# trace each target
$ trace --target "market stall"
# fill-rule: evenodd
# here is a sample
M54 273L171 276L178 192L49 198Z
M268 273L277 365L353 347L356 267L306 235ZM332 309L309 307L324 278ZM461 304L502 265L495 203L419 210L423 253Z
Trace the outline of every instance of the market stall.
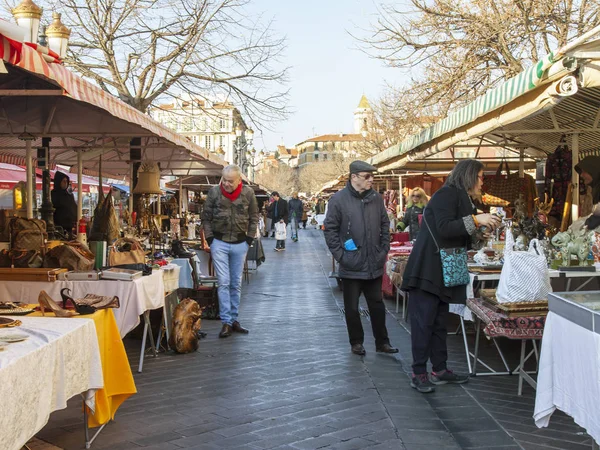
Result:
M22 325L8 331L2 328L3 339L12 336L23 337L23 341L7 344L0 354L0 384L11 388L3 390L4 405L0 410L0 441L7 450L18 450L47 423L50 415L54 411L66 408L67 400L78 394L83 394L86 407L95 412L102 400L98 401L97 392L103 388L105 383L99 342L94 320L80 319L62 320L50 317L41 318L31 317L21 317Z

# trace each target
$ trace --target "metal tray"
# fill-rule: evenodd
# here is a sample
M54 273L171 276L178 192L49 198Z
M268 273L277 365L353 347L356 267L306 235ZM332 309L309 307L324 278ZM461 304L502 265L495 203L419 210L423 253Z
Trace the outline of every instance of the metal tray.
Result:
M550 311L559 315L593 332L600 334L600 291L587 291L583 292L550 293L548 298Z

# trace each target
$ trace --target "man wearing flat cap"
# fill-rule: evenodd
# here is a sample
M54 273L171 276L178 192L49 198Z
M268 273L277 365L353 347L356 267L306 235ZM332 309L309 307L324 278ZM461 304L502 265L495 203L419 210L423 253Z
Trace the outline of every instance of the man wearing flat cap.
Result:
M364 294L370 313L372 329L375 340L376 352L397 353L398 349L391 347L384 319L386 312L382 297L382 277L390 245L389 220L381 195L372 189L375 167L363 161L355 161L350 164L350 177L345 188L335 194L330 200L326 217L324 222L326 242L334 258L339 264L338 276L342 281L345 315L352 353L365 355L364 334L358 307L360 294Z

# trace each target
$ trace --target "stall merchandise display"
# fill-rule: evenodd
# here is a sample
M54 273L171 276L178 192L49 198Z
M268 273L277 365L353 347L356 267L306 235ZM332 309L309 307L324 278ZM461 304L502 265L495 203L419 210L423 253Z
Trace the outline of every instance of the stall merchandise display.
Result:
M134 264L145 263L146 258L145 253L139 241L133 238L123 238L116 241L110 248L108 256L108 266L117 266L127 264Z
M142 271L133 270L117 268L112 268L102 271L102 279L112 280L131 281L142 277L143 273Z
M56 281L60 273L64 273L68 271L68 269L56 268L0 268L0 281L33 281L52 282Z
M590 291L587 292L554 293L549 296L549 305L552 312L590 331L600 334L600 291Z

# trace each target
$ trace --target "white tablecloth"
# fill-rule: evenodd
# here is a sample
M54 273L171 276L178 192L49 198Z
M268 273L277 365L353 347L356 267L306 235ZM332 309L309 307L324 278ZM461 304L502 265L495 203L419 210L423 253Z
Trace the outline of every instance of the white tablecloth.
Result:
M9 281L0 281L0 301L11 301L27 303L37 303L40 290L45 290L60 305L62 301L60 293L61 289L66 288L71 289L71 295L75 298L81 298L90 293L107 296L118 296L120 300L120 308L114 309L115 319L122 338L139 324L139 316L147 310L161 308L164 304L164 286L162 270L154 270L152 275L144 276L133 281L120 281L110 280L86 281L25 282Z
M189 258L176 258L171 261L171 264L176 265L180 268L179 277L179 287L193 289L194 285L192 266Z
M548 426L552 413L558 409L573 417L576 423L585 429L596 442L600 443L600 335L584 328L550 311L545 324L538 375L534 416L535 423L539 428Z
M26 341L9 344L0 354L0 396L2 403L0 410L0 448L10 450L18 450L47 423L51 412L66 408L67 400L78 394L86 392L86 403L94 410L94 392L103 387L102 369L97 336L93 320L71 318L67 319L52 317L20 317L22 326L11 329L0 329L0 334L24 333L30 335Z

